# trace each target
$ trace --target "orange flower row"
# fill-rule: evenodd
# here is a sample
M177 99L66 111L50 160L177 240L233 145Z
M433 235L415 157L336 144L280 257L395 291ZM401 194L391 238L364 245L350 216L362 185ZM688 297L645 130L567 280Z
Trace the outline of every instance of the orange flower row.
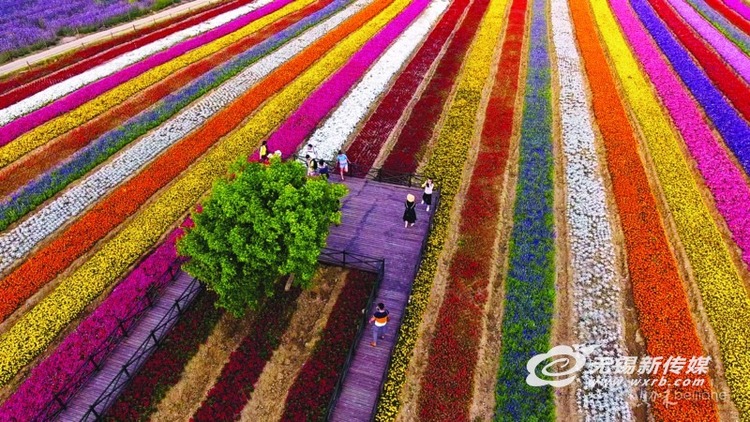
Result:
M22 303L71 264L100 240L138 210L151 196L177 176L206 151L219 139L227 134L237 126L263 102L282 89L330 49L352 32L359 28L390 4L392 0L377 0L351 18L328 33L305 50L287 62L229 106L216 115L203 126L173 146L139 174L130 179L113 193L98 203L64 232L35 253L11 274L0 282L0 320L4 320Z
M674 257L671 253L654 195L650 189L648 179L638 153L638 142L628 122L628 114L618 94L618 89L597 34L586 0L571 0L571 11L576 30L575 34L583 57L586 71L591 88L594 112L604 140L607 162L624 235L628 267L632 283L634 301L638 310L640 327L646 341L648 354L652 356L702 356L703 352ZM680 400L674 403L655 399L652 403L657 420L716 420L717 416L713 400ZM687 397L692 394L709 396L712 390L710 380L706 376L704 385L699 387L676 387L672 384L679 378L679 374L666 374L667 386L652 385L656 397L663 397L668 389Z
M111 130L120 126L129 119L152 105L169 94L178 90L191 81L287 27L329 4L330 0L318 2L282 18L250 36L180 70L135 96L69 132L56 138L41 148L25 156L7 167L0 169L0 196L9 194L71 155L91 141Z

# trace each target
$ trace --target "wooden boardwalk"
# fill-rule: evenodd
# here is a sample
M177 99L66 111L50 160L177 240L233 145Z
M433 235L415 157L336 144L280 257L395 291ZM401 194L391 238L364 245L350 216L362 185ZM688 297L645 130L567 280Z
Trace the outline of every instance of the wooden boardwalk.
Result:
M421 191L417 188L409 188L376 182L365 179L348 178L345 183L350 188L350 194L343 200L342 225L331 228L326 247L336 250L343 250L385 260L385 274L374 303L383 302L391 313L385 340L379 340L377 347L372 347L372 325L366 327L365 332L358 344L352 363L345 377L341 394L333 413L333 421L370 421L372 413L394 344L394 337L400 326L401 319L420 260L421 245L428 232L429 218L424 205L417 205L417 222L412 228L404 229L402 217L407 193L411 193L421 202ZM331 180L338 181L338 176L333 175Z
M103 363L101 369L93 374L86 384L79 390L69 403L67 407L59 416L59 420L66 421L80 421L89 409L90 405L94 403L107 388L126 362L134 355L136 351L147 339L151 333L169 311L179 297L184 294L192 282L192 277L181 271L173 282L165 287L153 307L148 309L126 337ZM153 334L159 339L168 333L170 327L164 327ZM128 370L134 375L140 365L131 365ZM144 359L137 363L141 364L146 360Z

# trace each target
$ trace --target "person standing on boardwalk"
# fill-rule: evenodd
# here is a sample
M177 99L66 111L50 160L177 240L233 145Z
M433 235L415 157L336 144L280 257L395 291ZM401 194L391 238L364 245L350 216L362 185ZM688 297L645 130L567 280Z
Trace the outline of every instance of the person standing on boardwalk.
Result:
M389 311L385 307L384 303L378 303L377 307L370 320L370 323L374 323L373 334L373 341L371 342L371 346L377 346L377 342L378 338L384 339L385 337L386 326L389 320Z
M429 212L432 201L432 195L434 187L434 184L431 178L429 178L422 184L422 188L424 188L424 191L421 204L427 204L426 211Z
M346 154L341 150L340 150L337 156L337 160L340 172L340 176L342 181L344 180L344 173L348 173L349 169L348 170L349 160Z
M305 160L307 168L307 175L310 176L315 176L317 173L317 161L312 157L309 154L305 156Z
M317 151L313 144L310 143L306 145L305 154L310 156L313 160L317 160Z
M403 215L404 225L405 228L413 226L416 220L416 212L415 210L416 206L415 202L415 198L412 194L408 194L407 199L405 205L405 210Z
M327 181L329 176L329 168L326 163L325 160L321 159L318 162L318 174L322 177Z

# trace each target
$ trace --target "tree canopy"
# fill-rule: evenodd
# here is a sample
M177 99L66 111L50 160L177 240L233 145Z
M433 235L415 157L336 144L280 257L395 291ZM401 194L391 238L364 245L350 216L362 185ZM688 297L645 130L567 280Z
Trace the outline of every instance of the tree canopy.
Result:
M242 316L247 309L256 309L264 297L272 297L283 275L294 274L294 284L305 288L309 286L315 271L320 250L324 247L330 225L341 222L340 199L347 194L347 188L339 184L331 184L321 178L307 178L305 167L296 161L284 162L274 156L268 165L239 161L233 167L234 179L216 181L210 196L204 203L201 210L191 213L195 224L178 243L178 252L191 258L182 268L188 273L206 283L208 287L219 295L218 304L236 316Z

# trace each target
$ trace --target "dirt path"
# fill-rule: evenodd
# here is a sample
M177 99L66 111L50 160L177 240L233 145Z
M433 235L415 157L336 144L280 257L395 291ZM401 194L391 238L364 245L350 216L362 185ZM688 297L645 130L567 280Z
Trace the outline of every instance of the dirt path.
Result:
M139 29L170 18L174 16L187 14L196 9L209 4L219 3L225 0L193 0L180 5L162 10L160 12L143 17L137 20L126 23L64 43L28 56L22 57L4 65L0 66L0 76L16 71L53 57L97 42L97 41L135 31Z

